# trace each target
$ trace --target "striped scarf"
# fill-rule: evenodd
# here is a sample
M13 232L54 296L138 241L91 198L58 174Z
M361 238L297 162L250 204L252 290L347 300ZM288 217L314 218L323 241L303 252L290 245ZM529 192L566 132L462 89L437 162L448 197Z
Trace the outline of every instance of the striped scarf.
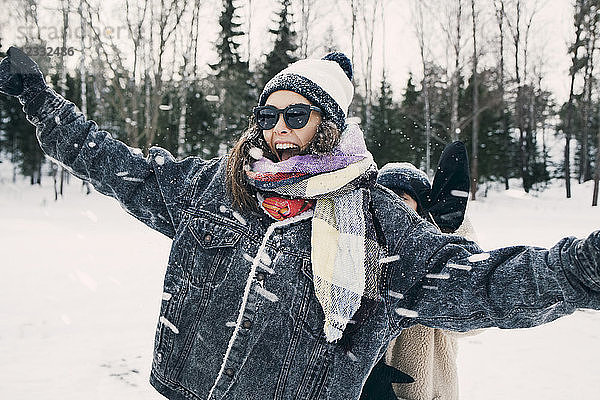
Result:
M377 168L366 147L362 131L356 124L350 124L344 131L336 148L325 155L300 155L275 163L263 157L252 164L246 172L249 183L262 192L273 192L288 198L316 200L312 222L311 255L314 290L325 315L324 328L326 339L330 342L340 339L345 328L359 307L363 296L373 299L378 299L377 284L379 272L378 255L379 250L371 214L369 210L370 195L369 188L375 183Z

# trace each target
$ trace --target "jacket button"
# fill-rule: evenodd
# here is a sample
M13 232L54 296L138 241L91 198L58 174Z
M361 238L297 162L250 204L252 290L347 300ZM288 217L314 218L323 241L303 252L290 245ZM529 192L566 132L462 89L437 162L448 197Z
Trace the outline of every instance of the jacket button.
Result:
M275 231L275 233L281 235L283 233L283 229L281 228L276 228Z
M242 325L243 327L243 328L247 329L251 328L252 324L253 323L249 320L245 320Z
M208 243L211 242L212 238L212 235L210 233L206 233L208 234L205 234L204 238L204 242Z
M256 277L257 281L263 281L265 277L266 276L262 273L258 273Z
M230 377L233 377L234 374L234 370L232 368L228 368L225 370L225 374Z

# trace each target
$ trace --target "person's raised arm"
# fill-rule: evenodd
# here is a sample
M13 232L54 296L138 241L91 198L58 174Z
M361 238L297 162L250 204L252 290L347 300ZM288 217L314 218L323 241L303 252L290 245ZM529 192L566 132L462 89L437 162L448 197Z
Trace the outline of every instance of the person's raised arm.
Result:
M600 231L596 231L584 239L566 237L549 249L524 246L515 246L485 252L476 244L458 236L442 234L430 224L424 221L412 221L412 227L406 230L401 240L389 250L398 257L392 257L388 267L389 285L388 301L391 326L394 331L418 323L432 327L458 331L467 331L485 327L518 328L537 326L573 312L580 308L600 309Z
M174 203L187 178L206 164L202 159L190 158L178 163L166 150L156 148L150 149L150 155L145 158L139 149L134 149L115 139L107 132L99 129L94 121L89 120L71 103L46 85L43 75L34 61L17 48L11 47L0 64L0 92L17 97L22 104L28 120L36 126L36 133L42 149L48 156L64 165L76 176L92 183L99 192L116 198L127 211L146 224L172 238L179 220Z

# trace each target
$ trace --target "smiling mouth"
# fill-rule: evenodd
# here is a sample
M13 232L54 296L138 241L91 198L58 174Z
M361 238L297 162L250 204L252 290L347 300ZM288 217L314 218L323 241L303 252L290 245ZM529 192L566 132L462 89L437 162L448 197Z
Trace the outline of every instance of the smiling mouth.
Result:
M300 146L290 143L276 143L275 146L276 154L280 161L284 161L294 156L299 154L301 150Z

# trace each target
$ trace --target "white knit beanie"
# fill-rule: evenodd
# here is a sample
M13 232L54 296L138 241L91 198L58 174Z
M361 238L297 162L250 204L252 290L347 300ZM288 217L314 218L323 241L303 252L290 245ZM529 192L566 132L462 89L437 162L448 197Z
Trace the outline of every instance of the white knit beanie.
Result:
M307 59L298 61L290 65L272 78L265 86L259 98L259 105L264 105L270 94L279 90L289 90L300 94L322 109L325 117L330 119L337 125L340 130L344 129L345 121L354 91L353 85L351 81L353 75L351 62L343 53L335 52L327 55L321 59Z

